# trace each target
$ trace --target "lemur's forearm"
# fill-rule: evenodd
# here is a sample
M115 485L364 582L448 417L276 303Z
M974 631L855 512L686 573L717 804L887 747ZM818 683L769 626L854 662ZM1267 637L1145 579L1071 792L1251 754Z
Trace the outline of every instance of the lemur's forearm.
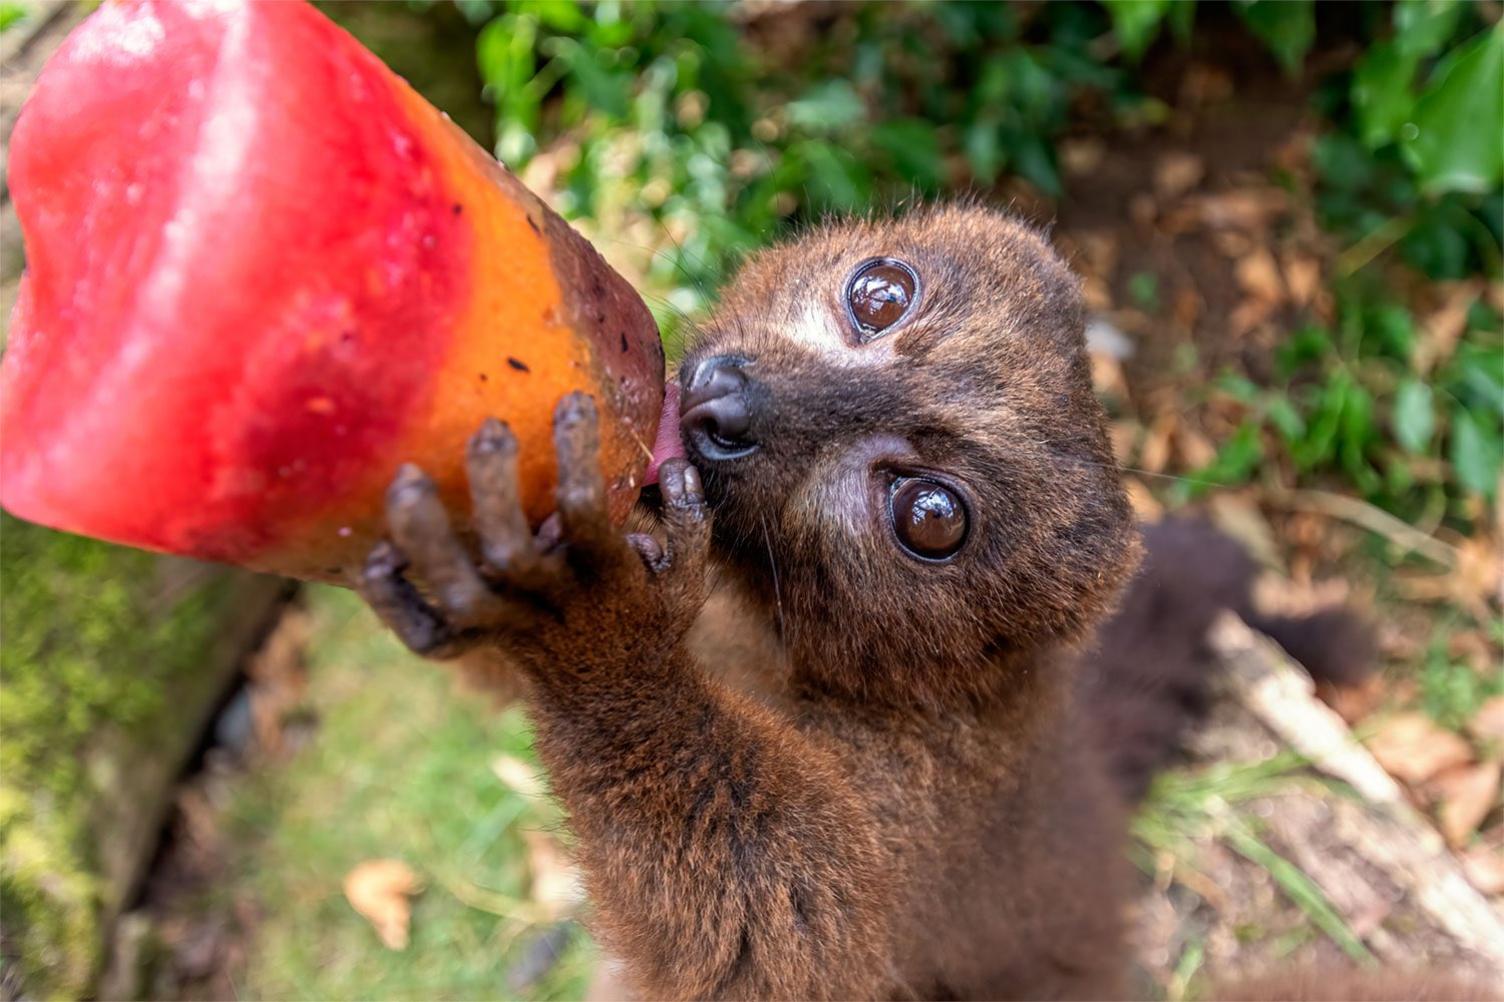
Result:
M553 682L541 679L534 692L538 748L575 829L600 932L633 969L633 981L652 998L815 998L868 996L884 981L889 881L870 812L850 788L832 754L749 701L704 678L677 649L634 673L583 673Z

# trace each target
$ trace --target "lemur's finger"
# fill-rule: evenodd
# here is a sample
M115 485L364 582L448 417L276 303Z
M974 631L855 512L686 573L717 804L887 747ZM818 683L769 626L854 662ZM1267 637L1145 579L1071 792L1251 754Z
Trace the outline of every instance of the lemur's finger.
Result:
M684 568L695 574L703 566L710 535L710 523L701 480L697 470L684 459L677 458L666 461L660 468L659 481L663 497L663 516L666 532L666 563L668 568Z
M703 604L707 586L706 569L710 524L698 471L680 458L663 463L659 473L664 502L663 511L666 545L666 552L660 567L654 569L668 610L677 617L683 617L681 625L687 626Z
M541 591L546 584L552 561L543 555L527 522L518 491L518 445L515 436L503 422L489 417L471 439L467 451L467 470L474 522L485 564L482 570L490 580L523 591Z
M667 560L663 548L653 536L642 533L631 533L626 536L626 541L638 554L647 568L655 573L661 570L666 566Z
M400 551L384 540L372 549L363 568L359 585L360 594L381 619L405 645L418 654L430 657L443 657L458 653L458 639L450 630L441 617L420 595L403 574L408 563Z
M454 625L460 628L472 625L494 612L491 593L479 576L468 553L455 535L434 482L416 466L405 463L388 489L386 503L388 525L396 545L407 557L416 573Z
M554 440L558 463L557 505L569 553L588 562L616 556L622 549L620 540L611 524L607 510L605 485L599 464L599 435L597 411L593 400L585 393L573 392L563 397L556 408L554 422Z

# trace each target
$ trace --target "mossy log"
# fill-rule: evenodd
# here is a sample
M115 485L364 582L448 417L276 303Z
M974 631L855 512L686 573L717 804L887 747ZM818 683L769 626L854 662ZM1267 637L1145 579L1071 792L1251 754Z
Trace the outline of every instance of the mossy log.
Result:
M89 994L119 915L135 892L157 843L179 773L198 746L245 653L268 623L288 587L278 579L119 548L38 528L0 515L0 850L0 935L6 996L74 997Z

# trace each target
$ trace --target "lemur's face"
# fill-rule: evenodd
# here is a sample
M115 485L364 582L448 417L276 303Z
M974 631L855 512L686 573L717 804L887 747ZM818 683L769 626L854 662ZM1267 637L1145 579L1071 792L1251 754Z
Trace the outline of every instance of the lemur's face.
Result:
M923 672L926 662L990 658L1001 650L1076 633L1108 603L1132 558L1129 515L1106 440L1103 414L1092 394L1082 335L1082 310L1075 278L1038 235L1005 216L976 208L944 208L887 221L861 221L832 226L755 257L739 272L681 367L681 428L689 456L702 473L715 514L717 550L760 584L789 641L814 656L865 666L860 679L829 681L871 689L887 673Z

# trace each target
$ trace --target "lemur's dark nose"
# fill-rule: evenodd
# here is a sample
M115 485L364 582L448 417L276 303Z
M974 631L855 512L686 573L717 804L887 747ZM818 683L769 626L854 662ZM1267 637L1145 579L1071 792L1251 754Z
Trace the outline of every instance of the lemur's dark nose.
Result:
M724 460L737 458L752 452L756 445L751 436L751 409L748 397L748 378L742 370L743 360L732 357L719 356L702 360L692 373L681 399L681 428L707 458Z

